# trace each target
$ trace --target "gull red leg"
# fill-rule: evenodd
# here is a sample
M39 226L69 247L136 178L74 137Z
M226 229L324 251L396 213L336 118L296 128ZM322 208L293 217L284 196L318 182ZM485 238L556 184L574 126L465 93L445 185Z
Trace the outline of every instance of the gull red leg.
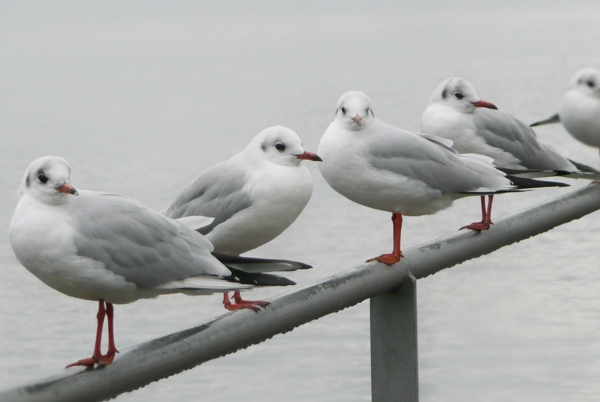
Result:
M259 306L265 307L269 305L270 303L266 301L246 301L242 299L239 291L235 291L233 296L235 303L231 303L228 293L223 293L223 304L226 309L230 311L241 309L251 309L257 312L261 311L260 310Z
M108 349L107 354L101 356L99 360L99 364L106 365L111 364L114 359L115 354L119 352L115 346L114 335L114 323L113 325L114 309L112 303L106 303L106 315L108 323L108 338L109 336Z
M491 217L493 199L494 195L488 195L488 204L486 210L485 200L485 196L481 196L482 218L481 222L475 222L469 225L464 226L460 228L460 230L465 229L469 229L479 231L488 230L492 224Z
M493 223L491 219L492 210L492 206L494 195L489 195L488 198L488 207L485 223L487 223L489 230L490 225L493 225Z
M482 221L480 222L484 222L486 217L486 209L485 196L481 196L480 198L481 202L482 217Z
M384 263L388 265L392 265L398 262L403 256L400 246L401 242L401 232L403 219L401 213L395 213L392 215L393 229L393 252L389 254L383 254L377 257L367 260L367 262L374 261L378 261Z
M80 366L87 366L92 367L95 363L99 363L101 355L101 343L103 326L105 314L104 300L100 298L99 303L99 307L97 315L97 327L96 340L93 354L91 358L82 359L74 363L70 364L65 367Z

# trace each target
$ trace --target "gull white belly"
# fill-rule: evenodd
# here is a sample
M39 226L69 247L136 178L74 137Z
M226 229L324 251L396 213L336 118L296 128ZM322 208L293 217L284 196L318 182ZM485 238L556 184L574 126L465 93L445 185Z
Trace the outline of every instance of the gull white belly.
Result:
M595 147L600 147L600 100L592 98L578 91L573 90L566 94L559 111L560 118L562 123L569 133L574 137L585 144Z
M404 215L413 216L432 214L449 207L453 200L451 196L445 195L439 190L432 188L423 182L391 172L377 169L370 165L363 155L364 147L359 139L351 141L344 141L344 133L329 133L322 139L318 153L323 159L320 168L323 176L333 189L353 201L369 207L393 213L398 212Z
M307 204L312 194L312 179L307 167L291 167L271 164L270 169L258 170L244 186L250 195L252 202L250 207L241 211L228 220L214 228L206 237L213 243L216 251L237 255L258 247L274 239L293 223Z
M126 282L124 278L106 269L102 263L76 255L76 248L73 242L74 233L68 216L64 213L66 206L56 206L40 203L25 195L19 204L11 222L10 239L17 258L32 273L49 286L69 296L90 300L97 300L102 297L108 302L125 303L138 299L142 295L136 295L137 288L134 284Z

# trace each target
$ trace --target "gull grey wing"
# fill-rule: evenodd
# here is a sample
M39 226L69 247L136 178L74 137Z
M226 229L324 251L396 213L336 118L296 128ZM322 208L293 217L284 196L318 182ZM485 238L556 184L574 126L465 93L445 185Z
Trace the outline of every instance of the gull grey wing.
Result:
M454 153L459 153L453 148L454 142L451 140L434 135L431 134L419 133L420 136L430 141L442 146L451 151Z
M133 283L139 288L154 288L170 282L200 275L212 275L229 276L230 272L211 255L212 245L209 241L189 227L163 216L139 203L118 195L83 190L71 203L74 223L78 231L74 234L74 243L77 249L77 255L102 262L107 269Z
M215 218L211 224L197 230L205 236L215 227L229 219L237 213L252 206L250 196L244 189L246 172L228 161L225 161L206 170L184 188L169 208L165 211L165 215L175 219L186 216L199 215Z
M564 157L557 152L553 148L540 143L534 131L524 123L504 111L481 108L474 113L474 121L477 135L483 138L486 143L494 147L507 151L521 161L521 165L527 168L573 171L577 169Z
M422 181L431 187L445 193L454 192L466 192L483 187L481 173L474 169L475 165L465 163L463 158L453 150L448 150L445 144L439 144L419 135L382 123L379 132L368 139L369 151L365 155L370 165L377 169L389 171L413 179Z

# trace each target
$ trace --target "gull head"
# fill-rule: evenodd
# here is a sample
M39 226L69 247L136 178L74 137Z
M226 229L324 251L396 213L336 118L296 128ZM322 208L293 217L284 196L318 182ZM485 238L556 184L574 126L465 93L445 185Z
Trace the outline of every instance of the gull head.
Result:
M300 137L291 129L281 126L274 126L261 131L251 142L247 147L247 151L253 153L257 153L270 162L286 166L299 166L302 160L323 161L318 155L304 150Z
M27 194L44 203L56 205L66 203L71 195L78 195L77 190L69 183L71 169L67 161L62 158L53 156L44 156L33 161L26 170L19 192L20 197Z
M498 109L495 105L489 102L481 100L477 94L473 85L467 80L457 77L453 77L445 80L435 89L429 99L430 104L438 103L443 104L460 112L467 113L472 113L478 108Z
M347 129L357 131L369 126L375 119L374 113L371 106L369 98L363 93L359 91L351 91L346 93L339 99L335 115L335 121Z
M600 98L600 71L590 67L578 71L573 77L571 83L576 89L585 94L592 97Z

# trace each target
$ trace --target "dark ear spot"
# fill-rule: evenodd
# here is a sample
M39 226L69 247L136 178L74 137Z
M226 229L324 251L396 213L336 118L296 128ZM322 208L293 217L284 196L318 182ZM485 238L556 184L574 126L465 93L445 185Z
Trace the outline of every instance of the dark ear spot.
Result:
M26 178L26 187L30 187L30 179L29 174Z
M441 96L442 96L442 99L446 99L447 95L447 91L445 87L444 89Z
M267 147L265 143L262 143L261 146L261 150L262 148L263 152L266 152L266 149Z

